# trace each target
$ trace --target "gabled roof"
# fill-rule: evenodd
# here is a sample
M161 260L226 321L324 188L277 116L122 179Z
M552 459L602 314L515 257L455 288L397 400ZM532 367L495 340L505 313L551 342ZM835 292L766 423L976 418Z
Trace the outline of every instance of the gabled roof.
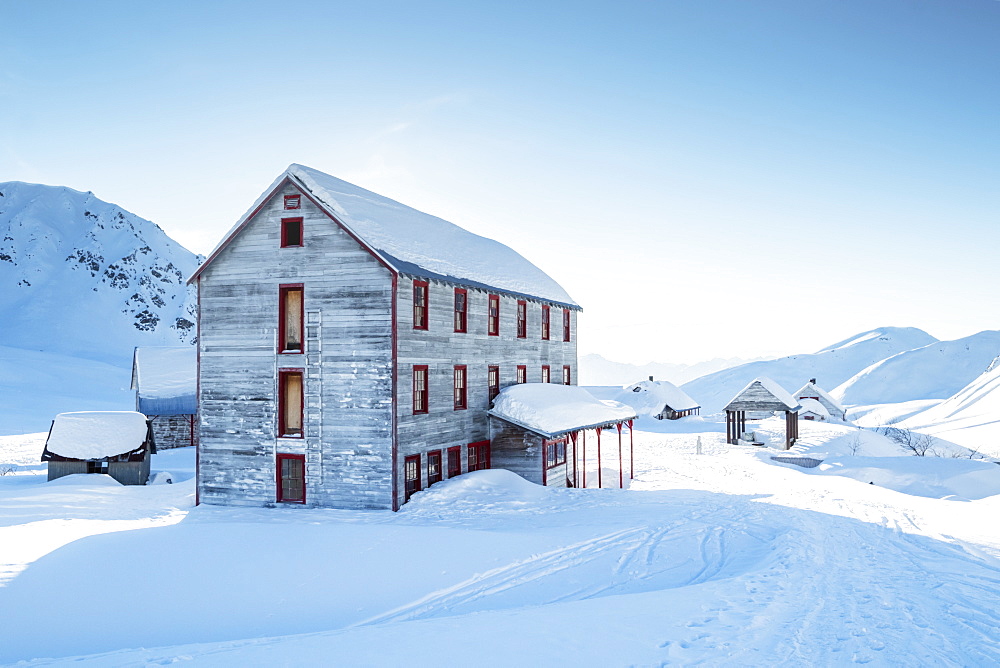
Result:
M677 411L693 410L701 406L676 385L668 381L654 381L644 380L625 387L617 400L640 409L637 403L650 404L656 409L655 413L662 411L665 407Z
M131 411L62 412L56 416L50 430L42 457L42 462L54 459L98 460L136 452L145 452L146 445L151 443L150 428L145 415Z
M825 406L815 399L809 398L800 399L801 404L800 409L800 414L812 413L822 417L832 417Z
M800 399L806 397L818 396L825 400L834 407L841 411L845 411L844 407L836 401L826 392L821 388L811 382L807 382L795 395L795 397Z
M582 387L542 383L530 383L510 386L501 391L494 401L494 407L488 414L549 438L580 430L608 426L637 418L635 409L615 401L599 400Z
M138 410L144 414L160 416L171 415L187 415L197 413L197 352L194 346L187 345L175 347L139 347L134 350L132 380L131 389L137 390Z
M327 214L357 239L387 266L399 273L425 278L439 279L472 287L497 290L578 308L578 304L552 278L512 249L496 241L479 236L440 218L416 210L387 198L303 165L293 164L279 176L229 232L188 281L194 281L241 230L263 204L286 180L299 187Z
M795 411L800 407L797 400L773 380L766 377L759 377L752 381L727 404L724 410L784 410ZM760 404L760 406L744 407L748 403Z

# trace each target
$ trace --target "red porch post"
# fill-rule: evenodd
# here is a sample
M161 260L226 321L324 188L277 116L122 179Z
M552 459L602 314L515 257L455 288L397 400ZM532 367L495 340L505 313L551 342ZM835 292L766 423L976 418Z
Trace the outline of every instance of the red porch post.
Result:
M599 488L602 488L601 446L601 436L602 428L596 428L597 438L598 469L598 474Z
M623 489L623 475L622 452L622 441L621 437L622 423L618 422L616 426L617 427L618 435L619 473L619 485L620 489Z
M634 439L633 424L633 420L629 420L628 424L630 431L630 480L634 479Z
M582 476L583 488L586 488L586 477L587 473L586 466L586 431L584 430L581 438L582 442L581 446L582 456Z

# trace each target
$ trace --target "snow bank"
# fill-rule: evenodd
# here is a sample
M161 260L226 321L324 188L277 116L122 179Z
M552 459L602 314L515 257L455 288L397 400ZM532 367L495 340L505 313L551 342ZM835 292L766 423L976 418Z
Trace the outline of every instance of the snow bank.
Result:
M140 447L146 439L147 433L146 415L133 411L95 411L62 413L56 416L46 445L50 453L74 459L100 459L127 453Z
M438 510L448 511L458 506L470 506L480 508L487 508L502 504L506 506L536 502L551 495L551 489L530 482L513 472L501 468L474 472L436 483L427 489L414 495L411 500L402 507L403 512Z
M974 500L1000 494L1000 465L977 460L905 456L901 457L840 457L828 458L814 471L818 474L843 476L907 494L938 499L956 497L960 500Z
M541 383L530 383L510 386L504 389L494 401L494 406L490 414L546 435L554 435L582 428L633 419L638 416L632 408L616 401L598 400L583 387Z

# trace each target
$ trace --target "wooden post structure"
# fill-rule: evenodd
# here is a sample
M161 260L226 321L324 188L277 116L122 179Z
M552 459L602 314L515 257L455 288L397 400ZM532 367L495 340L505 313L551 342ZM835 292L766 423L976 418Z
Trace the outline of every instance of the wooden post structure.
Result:
M628 424L630 431L630 480L634 479L634 444L633 425L633 421L629 419Z
M618 433L618 443L619 465L619 485L620 489L623 489L623 475L622 452L622 439L621 437L622 423L618 422L616 425Z
M574 471L572 483L572 487L578 487L579 476L578 478L579 462L577 456L577 431L570 434L572 442L573 451Z
M598 474L599 488L602 488L602 478L601 455L601 434L602 430L599 426L596 429L597 436Z
M581 437L582 443L581 447L582 455L582 476L583 488L586 488L586 479L587 475L586 462L586 431L584 430Z

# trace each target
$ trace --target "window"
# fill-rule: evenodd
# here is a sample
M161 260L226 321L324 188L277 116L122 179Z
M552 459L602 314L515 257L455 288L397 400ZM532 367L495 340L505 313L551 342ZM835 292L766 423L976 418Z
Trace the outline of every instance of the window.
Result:
M550 365L542 365L542 378L541 383L550 383Z
M550 336L550 307L547 305L542 305L542 314L541 323L542 321L541 336L542 340L549 340Z
M301 195L284 195L284 210L295 210L300 209L301 203Z
M279 454L277 456L277 502L305 503L305 455L297 454Z
M500 377L499 366L491 366L488 367L488 398L490 402L500 393Z
M571 385L571 366L563 366L562 380L562 384L567 385Z
M467 289L456 288L454 298L454 331L457 333L463 333L467 332Z
M468 472L482 470L490 469L490 441L482 441L480 442L472 443L467 446L468 450Z
M527 382L526 375L526 365L518 365L516 373L516 380L517 384L523 384Z
M87 474L108 474L109 466L109 462L106 460L101 460L97 461L87 461Z
M442 480L442 454L440 450L436 450L427 453L427 468L428 472L427 479L427 483L428 487Z
M500 299L498 295L489 295L488 302L488 335L493 336L498 336L500 327L499 323L500 317Z
M527 306L525 301L519 300L517 303L517 338L527 338Z
M286 218L281 220L281 247L299 247L303 246L303 218Z
M404 461L405 493L405 501L409 500L413 494L421 490L420 459L420 455L407 456Z
M543 445L545 449L545 464L546 468L550 468L561 465L566 464L566 455L567 437L563 437L549 440L543 440Z
M463 410L467 408L467 367L464 365L456 365L454 368L454 377L453 381L454 393L454 410Z
M428 369L427 365L415 365L413 368L413 414L420 414L428 412Z
M278 388L278 437L302 438L303 434L303 373L301 369L279 369Z
M428 282L416 280L413 283L413 329L428 330Z
M563 341L568 343L571 339L571 317L569 309L563 309Z
M303 353L303 296L304 288L302 284L279 285L279 318L278 353Z
M448 448L447 453L448 478L452 478L461 474L461 448L458 446Z

